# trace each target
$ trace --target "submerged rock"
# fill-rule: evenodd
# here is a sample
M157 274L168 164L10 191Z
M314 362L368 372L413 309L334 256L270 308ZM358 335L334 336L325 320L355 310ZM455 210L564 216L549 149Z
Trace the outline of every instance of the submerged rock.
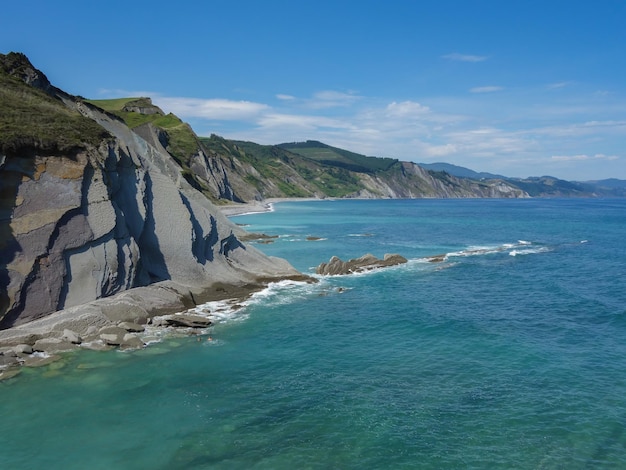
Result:
M407 259L398 254L385 254L383 259L380 259L371 254L366 254L359 258L344 261L334 255L327 263L321 263L316 270L316 273L322 275L341 275L364 272L374 269L402 264L407 262Z

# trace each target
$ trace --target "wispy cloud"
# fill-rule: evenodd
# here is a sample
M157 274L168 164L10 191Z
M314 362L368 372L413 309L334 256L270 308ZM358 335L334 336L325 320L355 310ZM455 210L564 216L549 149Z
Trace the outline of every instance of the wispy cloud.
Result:
M183 118L199 118L215 120L248 120L253 118L270 109L269 105L247 101L239 101L224 99L206 99L171 97L158 97L152 100L157 105Z
M548 84L546 87L549 89L561 89L571 85L571 82L567 81L561 81L563 82L559 82Z
M540 136L547 136L559 138L567 137L572 138L593 135L599 136L602 135L626 135L626 121L611 120L607 121L592 121L581 123L566 124L555 126L549 126L527 130L526 133Z
M550 158L554 161L565 162L578 161L601 160L613 161L619 159L619 157L615 155L611 155L597 154L593 155L579 154L580 155L562 156L553 156Z
M350 92L342 92L330 90L326 90L315 93L311 99L307 100L307 106L313 109L323 109L339 107L348 107L361 99L360 95Z
M442 56L442 58L454 61L469 62L481 62L487 60L488 56L471 55L467 54L455 53L451 53Z
M283 101L292 101L296 99L294 96L286 94L278 94L277 93L276 98Z
M303 129L314 130L323 128L342 129L350 129L352 125L339 119L334 119L322 116L289 114L273 113L269 113L260 117L256 123L262 128L299 129Z
M504 89L504 87L498 86L483 86L481 87L475 87L470 89L471 94L472 93L490 93L500 91Z

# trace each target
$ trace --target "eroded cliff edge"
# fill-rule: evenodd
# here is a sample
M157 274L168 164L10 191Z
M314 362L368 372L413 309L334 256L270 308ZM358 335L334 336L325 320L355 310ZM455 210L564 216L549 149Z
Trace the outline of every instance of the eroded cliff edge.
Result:
M0 55L2 106L33 106L20 114L8 112L8 118L2 120L0 158L0 329L16 327L61 311L68 322L90 311L97 316L112 310L105 305L118 305L158 313L206 301L219 290L261 286L272 280L303 277L284 260L268 257L239 240L244 231L232 223L203 195L189 185L181 175L181 169L155 138L150 142L128 128L122 121L56 88L21 54ZM96 299L111 298L108 304Z

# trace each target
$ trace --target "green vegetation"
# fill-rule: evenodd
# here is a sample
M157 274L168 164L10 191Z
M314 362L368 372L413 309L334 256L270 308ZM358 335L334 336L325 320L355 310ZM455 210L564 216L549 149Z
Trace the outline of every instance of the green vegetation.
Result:
M19 78L9 74L9 61L15 61L18 54L9 54L5 56L0 54L0 110L0 152L7 154L18 152L28 148L47 153L62 152L71 152L90 145L97 145L104 139L108 137L108 133L99 125L75 111L70 110L59 100L54 98L43 91L28 85Z
M317 141L307 141L305 142L280 144L279 147L329 166L333 166L357 172L370 173L387 170L398 161L397 159L387 158L370 157L330 146Z
M165 115L160 108L152 104L150 98L141 97L143 98L124 98L101 100L85 100L85 102L96 106L106 111L119 117L132 129L147 123L151 123L156 127L163 129L170 129L184 124L178 117L173 114L169 114Z
M249 142L236 141L236 146L244 152L238 156L253 165L265 178L274 178L282 191L286 184L291 188L287 197L300 197L309 196L317 192L332 197L344 197L361 189L360 181L347 169L324 163L290 151L280 146L264 146ZM306 185L309 189L310 193L297 196L292 192L302 193L301 185ZM299 181L300 185L296 185L295 181L289 184L289 179Z
M232 159L236 159L243 163L252 166L260 176L247 175L243 178L246 183L250 184L267 197L273 186L278 188L281 192L280 196L293 197L308 197L321 194L331 197L344 197L360 190L362 186L357 176L344 168L326 165L321 162L290 151L279 146L261 145L250 142L227 140L215 135L208 138L199 137L203 146L209 153Z

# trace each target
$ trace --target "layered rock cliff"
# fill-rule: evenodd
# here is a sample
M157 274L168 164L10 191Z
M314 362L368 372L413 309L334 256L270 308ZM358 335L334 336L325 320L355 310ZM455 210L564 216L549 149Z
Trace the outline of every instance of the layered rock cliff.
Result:
M27 107L15 117L9 113L1 117L0 164L0 328L16 326L55 312L134 288L166 280L185 287L196 304L216 285L261 284L273 279L300 276L286 261L268 257L239 241L243 231L226 219L206 197L187 182L179 166L158 137L158 130L148 126L135 133L121 120L56 88L20 54L0 55L0 72L3 109L12 99Z
M430 171L414 163L395 160L363 156L317 142L311 142L312 147L303 147L310 142L301 144L282 144L278 146L264 146L249 142L232 141L216 136L199 140L215 160L230 162L223 165L234 193L244 200L261 200L265 198L294 197L390 198L520 198L529 197L527 192L504 181L483 181L456 177L445 172ZM316 152L319 148L323 157L316 159ZM356 161L345 158L344 154L353 157Z

